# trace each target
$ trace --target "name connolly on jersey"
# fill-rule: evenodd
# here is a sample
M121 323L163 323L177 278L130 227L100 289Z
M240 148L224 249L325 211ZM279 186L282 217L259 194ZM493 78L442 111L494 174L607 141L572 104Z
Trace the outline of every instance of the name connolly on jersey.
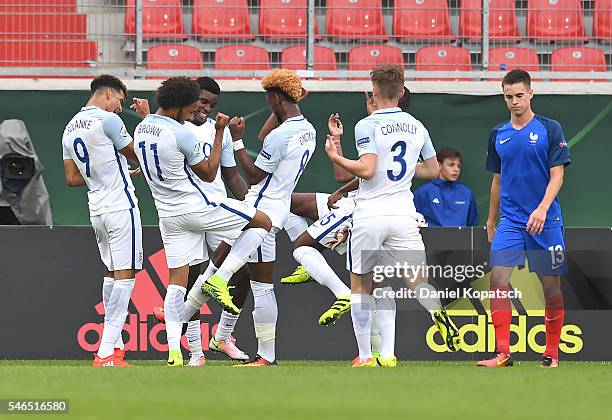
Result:
M158 306L163 307L163 298L155 282L144 268L136 274L135 287L132 293L130 306L136 308L136 313L130 312L123 329L128 334L128 338L125 342L125 351L146 351L153 350L165 353L168 349L166 341L165 324L161 324L154 320L152 312L153 307ZM98 350L103 328L103 322L90 322L82 325L78 330L76 336L79 347L88 352L94 352ZM166 263L165 251L161 249L150 256L149 260L165 289L169 283L169 273ZM210 336L215 333L217 325L212 325L206 322L201 322L201 329L202 343L206 351ZM104 303L100 302L93 307L99 316L104 315ZM206 304L200 310L200 315L211 315L212 313ZM188 346L186 337L182 336L181 345L187 350Z

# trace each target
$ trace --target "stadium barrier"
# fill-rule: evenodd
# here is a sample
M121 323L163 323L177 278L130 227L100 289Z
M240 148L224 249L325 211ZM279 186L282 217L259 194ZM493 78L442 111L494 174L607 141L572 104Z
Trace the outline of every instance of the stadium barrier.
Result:
M87 227L24 227L0 227L2 264L0 268L0 305L3 315L0 319L0 359L88 359L96 351L102 329L103 307L101 300L102 268L93 232ZM593 229L567 228L566 233L569 274L562 279L566 311L560 346L560 360L612 360L612 336L608 333L612 315L612 233L609 228ZM279 316L277 331L277 358L282 359L351 360L357 351L349 314L329 328L317 325L318 317L334 299L331 293L315 283L296 286L276 285ZM414 303L398 307L396 341L397 357L406 360L478 360L482 354L494 351L494 333L487 310L488 301L470 296L452 300L447 307L459 327L464 343L462 351L453 354L447 351L426 312ZM162 304L168 282L168 271L157 227L145 227L143 231L144 267L137 275L124 333L130 359L164 359L166 350L164 326L157 323L152 315L153 306ZM522 297L512 299L514 313L511 329L512 352L517 360L538 360L544 347L543 298L538 279L526 270L518 270L511 279L512 286L522 292ZM429 264L487 266L488 248L485 231L481 228L429 228L422 231L427 250ZM252 298L248 298L235 333L241 347L251 354L256 350L256 343L252 326ZM291 272L295 266L288 238L283 233L278 235L277 258L274 275L275 280ZM221 313L214 303L201 309L203 343L206 348ZM449 283L437 278L432 281L442 287L452 284L456 290L488 290L489 276ZM343 257L327 252L326 257L341 278L347 278Z
M551 83L535 83L534 110L561 122L571 151L573 162L567 169L560 197L566 227L609 226L611 222L612 193L601 182L607 179L610 155L609 135L612 124L612 91L607 95L552 95L544 94ZM488 137L492 127L508 119L508 111L501 97L499 84L493 81L489 95L478 96L462 94L419 94L424 90L423 83L409 82L408 87L415 92L412 101L412 113L425 124L437 149L446 146L457 148L464 155L460 181L473 189L480 212L480 225L485 223L491 178L485 167ZM82 188L70 188L66 185L60 151L61 134L69 120L86 101L89 95L89 91L77 90L76 84L60 85L65 88L56 90L9 90L1 92L4 106L0 107L0 120L18 118L25 122L44 169L44 174L51 201L54 223L61 225L89 225L86 191ZM296 189L301 192L332 192L339 186L333 181L331 164L324 151L323 141L327 132L327 118L332 113L339 112L344 124L343 150L348 156L355 157L353 127L365 114L363 94L362 90L355 92L313 91L301 104L302 111L317 129L319 144ZM247 116L247 125L244 137L247 149L254 153L259 152L260 144L256 139L257 133L270 112L258 81L250 92L233 92L231 82L221 80L222 93L218 110L233 115ZM156 211L147 184L137 176L134 181L144 224L157 225ZM146 97L154 104L153 92L143 89L140 84L130 81L129 97ZM131 134L140 119L135 113L125 109L121 116ZM57 81L44 81L38 88L51 89ZM159 81L141 81L155 87ZM363 82L361 89L367 89L367 82ZM0 89L10 87L0 84ZM421 184L415 181L415 188Z
M250 79L260 77L272 67L282 67L305 71L304 76L315 80L367 78L369 69L380 63L398 63L405 67L409 78L419 80L449 80L453 81L498 79L511 68L524 67L544 80L611 80L612 29L610 1L546 0L319 0L1 0L0 5L0 75L15 77L81 77L106 71L127 77L158 78L181 74Z

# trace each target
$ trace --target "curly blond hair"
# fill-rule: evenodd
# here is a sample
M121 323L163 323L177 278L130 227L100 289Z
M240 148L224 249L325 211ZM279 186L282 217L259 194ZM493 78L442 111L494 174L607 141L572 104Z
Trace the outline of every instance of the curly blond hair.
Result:
M297 103L302 95L303 90L300 78L299 78L295 72L285 69L274 69L273 71L262 79L261 83L264 90L280 90L290 99Z

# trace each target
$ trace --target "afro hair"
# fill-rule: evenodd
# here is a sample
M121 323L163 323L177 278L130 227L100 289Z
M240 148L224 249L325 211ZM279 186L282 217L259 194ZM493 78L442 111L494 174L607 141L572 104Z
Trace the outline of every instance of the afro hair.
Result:
M302 84L300 79L295 72L285 69L274 69L273 71L262 79L261 83L264 90L276 92L283 94L286 98L292 102L297 103L302 95L303 91Z

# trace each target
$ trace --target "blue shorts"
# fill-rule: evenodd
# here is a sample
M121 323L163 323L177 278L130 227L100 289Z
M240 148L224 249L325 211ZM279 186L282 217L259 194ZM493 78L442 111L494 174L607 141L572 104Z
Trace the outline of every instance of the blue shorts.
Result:
M567 272L566 248L565 248L563 227L544 228L541 234L535 235L528 233L524 227L518 227L502 222L498 227L491 246L491 266L515 267L524 268L526 258L529 265L529 271L542 275L559 275Z

